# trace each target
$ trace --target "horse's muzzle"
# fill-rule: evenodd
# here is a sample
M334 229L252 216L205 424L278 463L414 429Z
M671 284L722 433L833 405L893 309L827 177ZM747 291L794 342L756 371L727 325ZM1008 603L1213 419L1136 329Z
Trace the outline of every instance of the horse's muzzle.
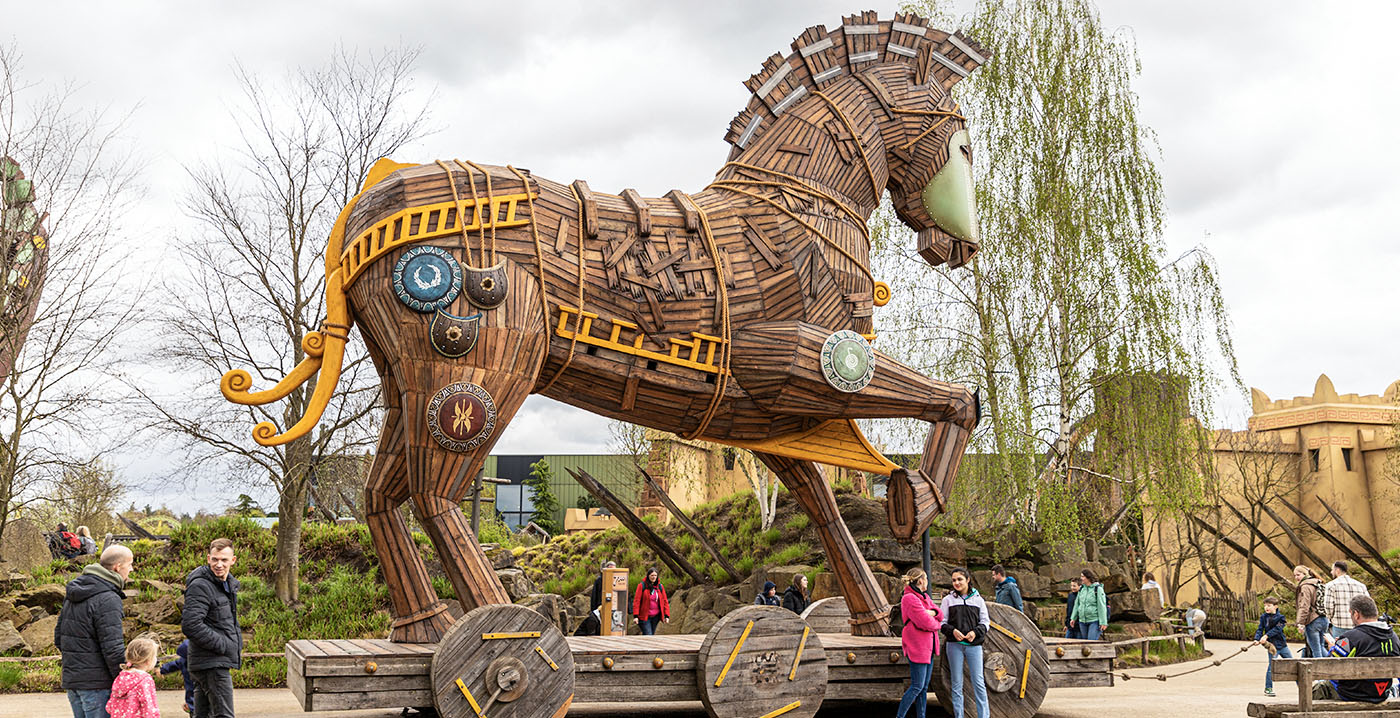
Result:
M917 250L920 256L933 267L946 264L951 268L962 267L978 252L978 243L965 241L954 237L941 229L934 227L917 232Z

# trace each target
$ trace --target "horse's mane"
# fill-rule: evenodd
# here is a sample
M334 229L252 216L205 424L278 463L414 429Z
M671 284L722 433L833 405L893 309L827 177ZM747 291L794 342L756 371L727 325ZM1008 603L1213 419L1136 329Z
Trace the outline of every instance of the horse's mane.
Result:
M913 67L921 82L930 75L945 91L988 59L988 53L977 43L960 32L952 34L929 27L927 20L913 13L897 13L892 20L880 21L875 10L845 17L840 27L828 32L823 24L807 28L791 45L793 52L785 57L776 53L763 62L761 70L743 83L753 94L746 107L732 120L725 138L737 154L772 127L782 113L815 90L882 64L900 63Z

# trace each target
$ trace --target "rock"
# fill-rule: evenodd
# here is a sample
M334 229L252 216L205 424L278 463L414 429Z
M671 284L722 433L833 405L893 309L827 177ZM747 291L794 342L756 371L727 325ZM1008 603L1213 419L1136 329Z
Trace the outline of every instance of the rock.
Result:
M1127 576L1120 573L1112 573L1100 577L1100 581L1103 583L1105 591L1110 594L1122 592L1135 589L1136 585L1130 582Z
M956 566L964 565L967 561L969 545L966 541L953 537L937 536L931 538L930 545L932 558L950 563ZM916 550L922 547L919 543L915 543Z
M49 616L33 622L20 632L22 637L33 653L43 655L48 653L54 646L54 631L58 621L58 616Z
M135 634L130 638L144 637L155 641L162 655L174 654L175 650L184 638L183 632L180 625L174 624L156 624L148 627ZM251 636L245 633L244 641L245 651Z
M1132 622L1119 625L1119 631L1127 637L1136 638L1143 638L1154 634L1157 627L1156 624L1149 622Z
M1088 561L1083 542L1079 541L1063 541L1035 544L1031 549L1034 557L1039 562L1048 564L1055 563L1083 563Z
M1043 599L1052 597L1052 591L1049 579L1038 574L1028 571L1014 574L1018 582L1023 598L1028 599Z
M921 545L917 543L904 544L892 539L885 539L862 539L857 542L862 556L867 560L888 561L898 564L911 565L921 563L922 559Z
M512 551L503 548L496 544L483 544L482 549L486 556L492 563L494 570L500 570L510 568L516 566L516 556Z
M1110 608L1111 620L1118 622L1122 621L1135 622L1150 622L1155 621L1160 617L1162 608L1160 604L1160 599L1155 588L1145 590L1133 590L1108 594L1107 598Z
M749 592L750 600L759 593L765 581L771 581L776 584L779 597L791 583L794 576L801 574L811 577L815 572L815 568L808 565L790 565L786 566L764 567L755 570L749 580ZM807 589L811 590L810 584Z
M161 581L152 579L138 579L128 584L128 588L133 588L139 591L148 590L161 594L167 594L182 593L184 588Z
M1103 563L1112 564L1126 564L1128 560L1128 547L1120 545L1109 545L1098 547L1098 560Z
M496 570L496 574L502 583L512 601L519 603L522 599L535 593L535 587L521 569L511 568L511 569Z
M22 657L32 655L32 651L29 645L11 621L4 620L0 622L0 654L7 654L16 650Z
M876 573L895 574L899 573L899 571L893 562L880 560L874 561L866 561L872 572Z
M556 625L566 635L572 635L572 631L578 626L572 626L568 610L568 602L561 596L557 594L542 594L534 593L516 601L517 604L532 609ZM581 624L582 617L578 620Z
M820 572L815 576L810 587L811 593L810 600L815 601L830 597L843 595L835 574L831 572ZM877 580L886 574L876 573Z
M136 604L129 610L128 614L139 619L147 624L178 624L181 619L181 612L169 595L162 595L153 601Z
M25 573L6 566L0 565L0 594L18 590L30 580L30 576Z
M1056 563L1041 567L1037 573L1050 579L1054 583L1066 583L1070 580L1079 577L1081 572L1086 568L1092 570L1100 580L1111 572L1105 565L1093 562L1076 563Z
M15 604L21 606L38 606L55 615L62 606L66 591L64 586L57 584L46 584L35 588L19 592L14 599Z

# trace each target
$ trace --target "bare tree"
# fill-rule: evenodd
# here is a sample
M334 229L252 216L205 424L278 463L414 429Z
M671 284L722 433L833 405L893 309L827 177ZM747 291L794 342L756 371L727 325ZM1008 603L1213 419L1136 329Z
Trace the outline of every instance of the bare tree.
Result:
M324 256L329 232L340 209L356 194L371 165L424 135L427 102L418 106L410 80L419 51L401 48L366 56L339 50L320 68L296 72L275 86L240 69L237 77L243 96L233 112L239 135L233 153L215 162L191 168L186 207L195 227L177 242L188 273L168 286L171 301L158 358L187 380L178 391L164 394L145 390L157 427L179 434L190 454L185 469L220 472L243 482L269 481L279 493L275 594L288 605L298 602L300 532L312 472L333 458L360 454L373 444L379 380L364 349L350 350L336 394L317 432L275 448L254 444L249 431L257 422L270 421L286 427L305 413L315 382L295 388L277 409L227 404L217 390L221 375L232 369L249 369L255 382L270 386L306 357L301 338L319 328L324 316Z
M1221 501L1228 502L1247 518L1248 527L1227 509L1224 515L1232 519L1216 525L1226 530L1233 524L1238 528L1227 532L1242 539L1248 553L1245 559L1246 572L1244 590L1253 590L1256 554L1265 540L1272 542L1287 538L1276 526L1267 532L1264 527L1273 523L1264 521L1266 505L1276 504L1279 498L1293 499L1296 493L1299 462L1299 455L1286 450L1276 434L1250 431L1222 431L1217 434L1217 451L1214 463ZM1292 567L1283 566L1285 574Z
M54 487L67 471L86 468L121 445L129 432L122 430L119 340L137 324L143 291L139 274L125 272L124 256L114 248L137 166L120 148L121 121L75 107L71 88L50 90L21 82L19 53L12 47L0 47L0 155L15 163L4 174L5 215L0 220L0 248L6 276L0 277L0 320L5 325L0 353L11 366L0 387L0 538L13 519L55 499Z

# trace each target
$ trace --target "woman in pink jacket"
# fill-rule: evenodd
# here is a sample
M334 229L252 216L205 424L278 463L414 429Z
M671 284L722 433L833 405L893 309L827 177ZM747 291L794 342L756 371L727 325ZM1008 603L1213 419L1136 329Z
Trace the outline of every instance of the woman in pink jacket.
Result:
M899 704L896 718L904 718L911 706L915 707L915 715L919 718L925 718L927 690L933 664L933 658L939 654L938 637L942 622L940 606L927 595L927 576L921 569L913 568L904 577L905 587L901 601L901 613L903 624L901 639L903 651L909 662L911 674L910 683Z

